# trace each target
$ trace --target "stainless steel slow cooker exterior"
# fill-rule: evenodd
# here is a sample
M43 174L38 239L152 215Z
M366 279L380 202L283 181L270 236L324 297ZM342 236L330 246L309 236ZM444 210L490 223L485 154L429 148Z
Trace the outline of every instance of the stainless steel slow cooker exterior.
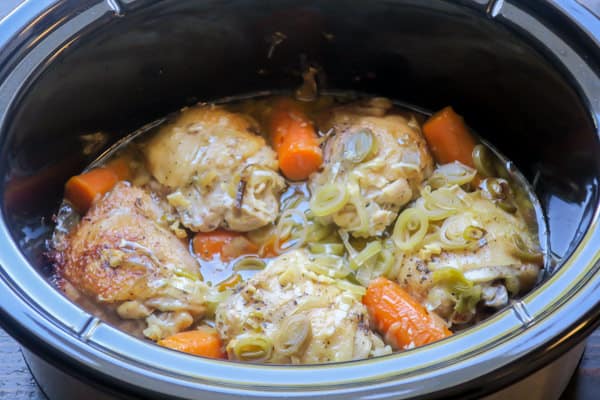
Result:
M334 399L479 398L522 380L568 352L581 352L580 342L597 326L600 316L600 237L598 209L600 90L600 22L591 12L575 1L419 1L415 0L250 2L241 0L215 1L87 0L83 1L29 0L0 22L0 160L2 215L0 222L0 323L25 346L36 373L56 369L95 390L120 398L230 399L240 395L249 398L311 398L315 396ZM547 275L535 290L477 326L441 342L391 356L340 364L286 367L241 364L179 354L129 336L71 303L51 285L43 250L64 181L104 149L89 147L82 135L100 129L111 133L113 141L137 125L190 103L244 92L291 87L298 83L298 71L305 62L319 64L327 74L327 87L379 93L431 109L453 102L483 137L498 145L533 181L548 218L552 253ZM38 375L48 391L81 398L82 393Z

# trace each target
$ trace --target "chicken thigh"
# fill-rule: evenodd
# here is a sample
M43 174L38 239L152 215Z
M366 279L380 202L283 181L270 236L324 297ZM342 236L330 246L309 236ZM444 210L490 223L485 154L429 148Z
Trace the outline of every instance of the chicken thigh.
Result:
M235 294L218 306L216 313L216 326L226 344L230 359L276 363L304 364L353 360L391 352L378 336L369 330L369 317L366 309L360 301L360 297L347 290L333 279L315 272L314 263L306 250L295 250L284 254L275 259L262 271L247 281Z
M357 237L365 237L379 235L394 221L398 211L418 194L418 186L431 174L434 164L416 119L390 113L392 105L387 99L375 98L364 102L338 107L331 110L319 126L322 131L329 132L332 136L327 140L324 151L324 165L322 171L311 176L310 185L313 196L322 188L333 183L338 185L347 195L348 200L342 208L322 219L324 223L334 222L339 227L350 232Z
M61 251L55 253L58 275L97 302L112 305L120 316L127 319L147 319L148 327L143 333L155 340L189 327L197 318L204 316L206 285L202 282L197 261L190 255L186 245L171 232L164 222L166 205L143 190L121 182L96 202L73 230L57 244Z
M543 260L536 234L526 224L520 210L507 211L491 200L481 188L469 193L456 185L433 190L425 188L424 195L404 211L416 210L429 218L427 232L419 244L410 249L395 249L395 265L390 276L408 289L410 293L444 318L453 323L467 323L475 314L478 303L495 309L505 306L511 297L527 292L537 281Z
M177 210L182 224L193 231L208 232L220 227L235 231L251 231L273 222L277 216L279 204L278 198L285 186L285 182L278 172L277 156L258 134L260 128L252 118L243 114L229 112L220 107L211 105L186 108L171 122L161 127L155 136L145 144L144 151L149 171L160 184L166 186L168 193L167 200Z

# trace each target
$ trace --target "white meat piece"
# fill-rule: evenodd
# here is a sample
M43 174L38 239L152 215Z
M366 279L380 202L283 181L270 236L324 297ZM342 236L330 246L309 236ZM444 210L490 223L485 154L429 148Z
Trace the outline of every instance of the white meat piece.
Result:
M237 342L247 335L258 332L275 344L273 352L262 362L304 364L343 361L366 358L370 356L388 353L391 349L385 346L380 338L369 330L369 318L366 308L355 295L338 287L332 279L315 273L309 268L312 261L306 250L295 250L284 254L275 259L262 271L250 279L233 295L227 300L219 305L216 311L216 326L227 347L230 358L236 358L233 349ZM285 320L298 316L303 319L310 325L308 338L302 347L293 354L278 351L277 341L285 327Z
M522 261L515 253L514 235L519 235L527 247L534 249L539 247L536 236L530 230L519 211L515 214L508 213L484 196L481 190L467 193L456 187L459 196L466 203L466 207L449 217L457 230L461 231L468 226L474 226L484 230L485 234L478 247L452 250L442 248L436 240L415 252L405 253L396 249L395 262L395 279L402 285L416 298L425 303L445 319L454 318L454 303L447 301L440 302L439 290L436 296L429 295L431 291L436 289L431 279L431 272L441 268L449 267L457 269L467 278L484 288L496 285L505 285L506 279L516 279L517 292L525 293L536 283L542 263ZM473 315L463 317L467 319ZM415 206L419 206L419 200Z
M341 228L347 230L357 237L365 237L379 235L394 221L399 210L418 195L419 184L431 174L434 164L416 118L391 113L391 103L386 99L374 98L367 101L335 108L326 116L320 126L320 130L332 133L325 146L323 171L310 176L310 188L313 194L322 185L334 182L345 186L350 193L350 200L345 207L332 215L324 218L325 223L333 222ZM348 160L345 148L350 137L362 129L372 133L375 143L373 153L367 158L357 163ZM356 207L362 207L365 211L362 218Z
M148 169L157 181L169 189L168 201L177 210L182 224L193 231L208 232L220 227L236 231L248 231L256 229L274 221L278 213L278 198L285 185L285 180L279 175L276 155L259 134L258 124L248 115L229 112L219 106L197 106L185 109L171 122L163 126L144 146Z

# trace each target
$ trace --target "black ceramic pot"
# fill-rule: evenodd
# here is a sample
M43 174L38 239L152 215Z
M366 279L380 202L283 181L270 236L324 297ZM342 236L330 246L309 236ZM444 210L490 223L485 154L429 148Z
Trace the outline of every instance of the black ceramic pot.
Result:
M598 323L600 312L600 235L598 213L600 86L600 21L589 10L573 0L558 1L476 0L269 1L229 0L27 0L0 23L0 266L0 323L24 345L33 370L46 391L55 398L142 398L211 399L287 397L352 399L423 398L478 398L524 379L570 351L581 351L580 343ZM531 293L480 324L445 341L391 356L343 364L294 367L251 365L209 360L176 353L134 338L109 326L67 300L48 280L49 267L43 256L44 244L67 177L77 172L111 143L140 124L197 101L262 90L293 88L300 82L299 71L307 61L323 67L326 88L376 93L433 110L451 103L477 131L515 162L533 183L547 217L552 258L545 279ZM90 141L90 132L110 132L105 141ZM558 376L564 381L575 366L572 360Z

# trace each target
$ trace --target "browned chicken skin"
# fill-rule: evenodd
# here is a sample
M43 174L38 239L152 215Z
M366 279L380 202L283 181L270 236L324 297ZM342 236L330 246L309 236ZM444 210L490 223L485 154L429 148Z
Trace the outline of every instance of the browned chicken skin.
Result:
M67 238L67 249L63 252L59 265L60 274L88 295L95 296L100 301L109 302L145 299L154 295L156 291L148 287L148 283L165 275L167 271L157 264L171 264L197 277L199 272L197 263L191 256L185 245L172 233L158 223L164 213L159 203L144 191L121 182L105 197L97 202L83 218L80 223Z
M134 319L150 317L149 323L158 318L176 320L179 327L175 331L190 325L196 317L203 316L205 309L203 292L204 284L201 280L197 261L191 256L185 244L168 229L165 220L164 203L142 190L122 181L109 193L97 201L79 223L61 243L62 249L56 260L59 276L67 280L81 292L100 302L118 305L117 311L122 318ZM155 337L165 336L162 331L151 333L145 332L146 336Z

